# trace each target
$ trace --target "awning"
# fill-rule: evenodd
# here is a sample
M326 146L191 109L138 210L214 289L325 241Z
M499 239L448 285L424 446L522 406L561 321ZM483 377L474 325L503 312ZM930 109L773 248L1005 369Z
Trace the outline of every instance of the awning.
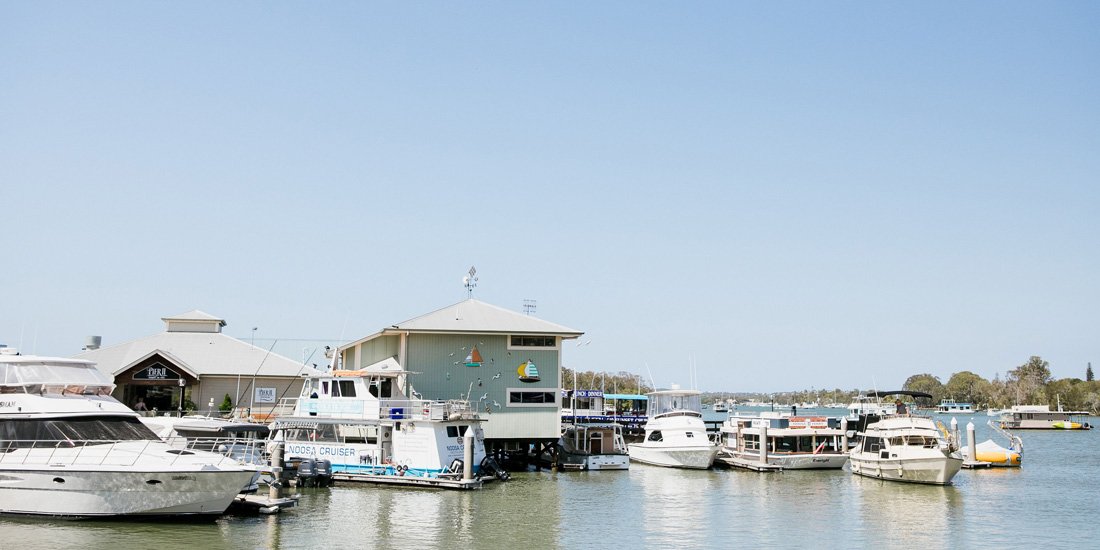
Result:
M646 395L628 394L604 394L604 399L636 400L645 401L649 399Z

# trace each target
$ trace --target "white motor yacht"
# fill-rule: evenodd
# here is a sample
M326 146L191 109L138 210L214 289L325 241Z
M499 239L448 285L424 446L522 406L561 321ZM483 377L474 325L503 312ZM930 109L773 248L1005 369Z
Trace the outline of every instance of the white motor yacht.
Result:
M947 440L943 432L930 418L906 414L886 416L868 423L861 435L861 440L850 453L850 467L853 474L893 481L943 485L950 484L952 479L962 467L963 459L957 448L957 444Z
M645 426L644 441L628 445L630 460L660 466L699 469L711 468L719 447L709 440L701 413L701 392L694 390L673 389L649 393L647 415L649 419Z
M100 517L215 516L224 512L256 471L220 454L175 448L165 443L140 422L138 415L110 395L115 385L89 361L20 355L8 347L0 350L0 480L0 514L81 518Z

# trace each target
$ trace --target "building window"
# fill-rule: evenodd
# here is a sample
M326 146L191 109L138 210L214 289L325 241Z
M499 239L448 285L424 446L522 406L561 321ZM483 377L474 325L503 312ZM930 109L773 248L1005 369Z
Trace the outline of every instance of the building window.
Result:
M510 335L508 349L557 349L557 338L553 336L521 335Z
M558 407L559 405L557 397L561 390L554 389L526 389L517 388L513 389L508 389L508 398L507 407Z

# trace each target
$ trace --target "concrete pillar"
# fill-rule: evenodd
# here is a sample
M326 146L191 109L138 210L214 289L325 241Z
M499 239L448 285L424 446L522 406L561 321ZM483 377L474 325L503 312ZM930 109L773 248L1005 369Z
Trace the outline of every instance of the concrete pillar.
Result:
M847 433L848 431L848 422L847 418L841 418L840 426L842 433L841 440L842 452L847 453L849 450L849 441Z
M474 436L472 426L468 426L463 436L464 443L463 478L464 481L469 481L473 479L474 442Z
M969 457L968 458L970 462L977 462L976 453L975 426L972 422L968 422L966 429L967 429L967 440Z
M759 433L759 460L760 464L765 465L767 464L768 448L768 438L767 434L768 430L768 422L765 418L761 425Z
M273 501L280 498L280 493L282 466L282 443L276 443L272 449L270 462L272 474L274 479L269 488L269 496Z

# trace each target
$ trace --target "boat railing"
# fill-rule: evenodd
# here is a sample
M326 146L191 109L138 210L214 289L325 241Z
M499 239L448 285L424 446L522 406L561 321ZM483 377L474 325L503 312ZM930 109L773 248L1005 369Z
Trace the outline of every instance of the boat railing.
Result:
M179 448L165 448L163 442L156 440L6 440L0 441L0 465L92 466L134 466L141 458L152 456L162 460L168 455L172 457L169 463L173 464L194 455L195 451Z
M266 439L254 437L228 437L224 436L196 437L170 436L163 440L173 448L184 449L191 451L202 451L220 454L243 463L256 464L267 464L267 456L265 451Z
M315 416L321 418L337 418L359 420L447 420L476 418L477 414L466 400L451 400L443 401L412 399L380 399L334 398L286 398L280 403L279 408L294 411L297 416Z

